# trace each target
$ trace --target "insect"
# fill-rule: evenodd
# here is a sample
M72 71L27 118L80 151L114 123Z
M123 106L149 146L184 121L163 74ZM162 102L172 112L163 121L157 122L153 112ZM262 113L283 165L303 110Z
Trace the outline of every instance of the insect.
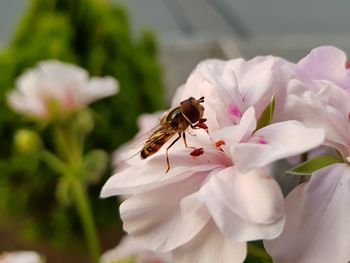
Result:
M203 119L204 109L203 105L200 104L204 102L204 97L199 98L198 100L193 97L191 97L186 100L182 101L179 106L169 111L166 115L161 118L159 127L150 135L143 147L140 154L142 159L145 159L159 151L162 146L168 141L176 134L179 136L168 146L166 150L166 154L167 168L166 173L169 171L170 167L168 152L169 149L182 137L187 148L193 148L195 153L191 155L196 156L199 152L203 153L202 150L187 145L186 137L185 133L189 126L193 129L205 129L208 133L208 128L205 123L206 119L204 117Z

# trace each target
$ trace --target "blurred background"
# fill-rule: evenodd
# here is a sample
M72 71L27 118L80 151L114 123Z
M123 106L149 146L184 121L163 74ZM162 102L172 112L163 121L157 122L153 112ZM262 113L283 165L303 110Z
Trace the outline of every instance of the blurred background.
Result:
M350 1L345 0L329 1L325 0L293 1L266 0L262 1L242 0L51 0L0 0L0 138L0 251L26 249L32 249L44 254L49 262L88 262L77 216L70 206L60 205L55 196L57 181L45 165L29 156L19 154L14 150L12 137L15 130L23 126L32 128L28 122L19 118L6 107L6 94L14 85L16 77L26 69L35 65L40 60L53 58L77 64L97 76L112 75L120 81L120 93L116 96L94 104L95 120L98 130L94 130L86 148L102 148L110 154L137 132L136 119L141 113L152 112L167 108L176 88L183 83L198 62L208 58L226 59L240 57L251 58L258 55L278 55L296 62L315 47L322 45L334 45L348 52L350 48L349 21ZM111 173L110 168L96 181L89 185L89 193L103 250L114 247L122 235L121 225L117 213L117 200L102 200L98 198L101 187Z
M200 60L211 57L230 58L241 56L249 58L259 55L277 55L296 62L314 47L322 45L334 45L346 51L350 51L349 16L350 2L346 0L329 1L325 0L298 0L292 1L266 0L262 1L250 0L124 0L109 0L109 4L120 4L124 6L129 17L132 34L137 37L145 29L153 31L156 36L159 44L159 59L164 71L167 99L171 98L175 88L184 82L191 71ZM8 44L15 29L28 4L28 0L2 0L0 8L0 46Z

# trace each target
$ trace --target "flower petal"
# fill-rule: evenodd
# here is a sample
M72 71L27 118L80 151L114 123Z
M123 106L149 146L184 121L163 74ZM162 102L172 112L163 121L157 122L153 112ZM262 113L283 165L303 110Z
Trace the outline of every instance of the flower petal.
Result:
M239 170L243 172L256 168L265 166L277 160L305 152L322 144L324 137L324 131L321 129L314 129L308 128L299 122L295 121L288 121L274 124L265 127L259 130L252 136L248 142L235 145L232 149L233 151L234 161Z
M152 167L148 165L145 165L141 167L130 167L125 169L110 177L102 188L101 193L102 198L118 195L133 194L142 191L153 189L163 185L168 184L175 182L180 181L192 175L195 172L192 170L188 171L185 167L177 167L170 169L168 173L165 173L164 167L161 172L156 170L152 170Z
M343 51L332 46L322 46L314 49L304 58L298 62L297 67L300 70L301 74L307 74L310 79L317 80L329 80L334 82L340 85L344 88L350 88L350 75L347 73L345 65L347 60L346 55Z
M173 253L174 263L186 263L190 262L211 263L215 262L226 263L239 263L243 262L246 256L247 250L246 244L243 242L239 242L225 238L212 220L210 220L205 226L198 234L197 236L187 243L177 248Z
M82 98L81 98L83 103L88 104L96 100L110 96L116 94L119 90L119 84L114 78L110 77L102 77L104 78L96 77L92 77L86 86L81 90L82 94Z
M19 91L15 90L7 96L7 100L10 107L17 112L25 114L39 117L43 118L47 117L48 112L46 107L45 106L41 101L34 97L24 97Z
M162 263L171 262L171 253L159 253L148 250L143 247L134 239L130 235L125 235L116 247L105 252L103 254L100 259L100 263L108 263L125 262L129 262L128 258L129 259L133 258L132 259L136 258L136 262L157 262Z
M242 97L244 101L246 106L254 106L256 113L256 118L259 118L261 114L266 107L270 102L280 82L282 74L281 74L278 66L285 62L281 59L276 57L269 56L265 57L257 57L251 60L247 61L244 74L242 75L242 79L239 79L239 87Z
M185 147L182 145L175 149L180 151L168 155L171 163L171 169L166 173L167 164L166 163L165 155L157 153L157 156L152 156L149 160L143 161L139 160L138 165L129 167L118 172L109 178L103 187L101 193L101 197L107 197L115 195L119 195L130 194L155 188L164 185L183 180L195 173L199 172L210 171L216 168L224 165L222 158L218 155L211 154L209 150L204 152L204 154L197 158L190 156Z
M286 205L287 219L285 228L282 234L277 238L273 240L264 242L266 248L276 263L315 262L325 263L332 262L348 262L350 259L350 211L349 207L350 195L350 167L345 164L336 164L320 170L312 175L310 182L299 186L292 191L286 198Z
M285 116L286 118L298 120L307 126L317 128L323 128L325 131L325 145L335 148L341 152L344 156L348 156L350 153L349 144L350 146L350 139L348 135L350 132L350 127L348 117L348 113L350 110L350 105L346 102L350 100L350 94L340 88L329 83L320 82L316 83L318 89L317 93L309 91L303 82L294 81L289 84L289 89L291 93L288 97L285 109Z
M284 222L283 197L282 193L276 181L264 170L255 170L245 174L239 173L232 166L213 174L210 179L200 190L201 200L205 202L214 220L224 235L232 239L240 241L247 241L265 238L269 239L275 237L281 233Z
M227 126L212 133L212 137L217 141L222 139L225 143L225 145L229 145L236 144L241 141L246 141L251 135L255 129L256 128L256 124L255 111L253 107L250 107L243 115L241 120L239 124Z
M178 182L134 195L121 204L120 209L121 217L124 223L124 229L144 246L153 250L160 251L169 251L187 242L195 236L203 227L208 221L210 216L207 212L205 206L194 202L192 204L188 202L182 211L180 203L183 198L197 191L206 177L201 174L197 174L179 182Z

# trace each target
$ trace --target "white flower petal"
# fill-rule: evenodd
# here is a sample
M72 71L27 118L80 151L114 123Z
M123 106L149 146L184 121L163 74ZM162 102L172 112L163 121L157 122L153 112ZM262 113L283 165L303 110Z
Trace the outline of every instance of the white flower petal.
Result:
M223 128L218 130L212 134L212 136L216 141L223 140L225 143L225 145L229 145L236 144L241 141L246 141L251 135L255 129L256 127L255 111L253 107L250 107L244 114L239 124L227 126Z
M131 258L136 258L136 262L148 262L146 263L157 262L162 263L171 262L171 257L170 253L159 253L151 251L146 249L142 246L134 239L131 236L127 235L122 238L122 239L118 245L114 248L103 253L100 259L100 263L113 263L126 261Z
M138 167L130 167L126 169L121 171L114 175L110 177L103 187L101 191L101 197L108 197L116 195L122 195L136 193L142 190L143 191L152 189L157 187L175 182L180 181L190 176L195 172L191 170L189 171L184 167L178 167L171 169L166 174L164 169L160 172L152 171L151 166L144 166L140 168ZM141 169L145 167L149 169Z
M245 174L239 173L232 166L216 173L213 173L208 182L200 190L201 196L201 200L206 203L210 213L220 229L225 236L238 241L247 241L265 238L269 239L277 236L282 230L284 222L283 195L276 181L264 170L255 170Z
M307 126L315 128L323 128L325 131L325 145L338 149L344 156L350 155L350 151L349 147L350 143L350 139L348 135L350 132L350 127L348 117L348 113L350 110L349 103L346 102L350 100L350 94L340 88L328 83L320 82L316 83L318 89L317 93L312 92L307 90L305 84L297 81L294 81L289 84L289 88L292 93L288 97L285 113L286 118L298 120Z
M196 173L204 172L208 172L218 167L222 167L224 165L223 160L220 160L220 156L211 155L209 150L204 152L204 154L198 157L192 157L182 144L179 148L180 152L170 153L169 157L171 164L170 170L166 173L167 164L164 154L157 153L157 156L152 157L145 162L139 162L138 166L132 166L122 170L110 177L103 187L101 193L101 197L107 197L115 195L121 195L134 193L147 190L171 183L180 181Z
M46 60L48 61L43 61L39 63L39 65L38 69L41 73L43 78L46 78L52 81L59 81L65 83L78 82L76 83L82 82L86 82L88 78L88 74L86 70L79 67L73 64L67 63L62 62L57 60Z
M298 62L297 66L301 73L302 74L307 74L310 79L316 80L320 80L320 79L333 81L344 88L350 88L350 76L347 72L345 66L346 60L347 62L346 54L341 50L331 46L322 46L314 49L304 58Z
M245 73L239 81L239 86L241 93L242 98L247 106L254 106L256 112L256 116L258 119L265 108L270 102L278 86L281 76L279 68L277 66L284 62L280 58L272 57L258 57L247 62Z
M350 197L350 167L345 164L336 164L320 170L313 174L309 183L301 185L294 189L286 198L286 205L287 219L285 228L282 234L276 239L264 242L266 248L276 263L315 262L321 263L338 262L346 262L350 261L350 211L349 207Z
M116 94L119 90L119 85L117 81L113 78L111 77L97 78L99 77L92 77L85 88L84 86L81 91L83 96L82 101L87 104L99 99L110 96Z
M299 122L295 121L287 121L285 122L277 123L265 127L255 132L248 142L235 145L232 150L233 150L234 161L239 170L243 172L256 168L265 166L277 160L305 152L314 148L322 144L324 140L324 131L321 129L314 129L308 128Z
M124 229L144 246L153 250L160 251L169 251L187 242L195 236L203 227L209 219L209 215L206 211L205 206L194 202L191 210L190 208L191 204L187 203L185 208L181 209L180 203L183 198L197 191L206 177L200 174L198 174L182 181L178 182L134 195L120 205L120 211L121 217L124 223Z
M81 97L85 95L79 90L84 89L88 82L88 73L86 70L79 67L75 65L55 60L48 60L40 63L38 68L34 69L35 74L38 76L39 80L36 85L35 89L39 90L44 94L40 94L42 99L55 99L57 102L65 107L69 107L74 108L82 106L79 102ZM27 85L24 81L22 85Z
M182 246L178 247L173 253L174 263L190 263L188 262L209 263L217 262L224 263L241 263L245 260L247 248L245 242L239 242L225 238L212 220L210 220L202 230L190 241Z
M29 115L43 117L41 118L46 118L48 113L47 109L43 103L39 100L33 97L33 98L24 97L20 92L16 90L12 92L7 96L7 100L10 107L17 112Z

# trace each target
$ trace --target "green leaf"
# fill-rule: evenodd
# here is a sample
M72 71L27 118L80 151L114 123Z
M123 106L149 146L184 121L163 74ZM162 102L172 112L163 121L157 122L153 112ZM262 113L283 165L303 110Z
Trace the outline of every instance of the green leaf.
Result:
M264 110L259 119L257 122L257 125L256 130L258 130L272 123L274 111L275 109L275 96L273 96L270 103L267 106Z
M258 246L251 243L248 243L248 250L247 257L244 262L247 263L272 263L272 260L270 256L265 250L264 248Z
M302 163L288 171L287 172L288 174L297 175L310 175L314 172L320 169L333 164L336 163L340 163L343 161L338 158L334 156L330 155L326 155L324 156L320 156Z

